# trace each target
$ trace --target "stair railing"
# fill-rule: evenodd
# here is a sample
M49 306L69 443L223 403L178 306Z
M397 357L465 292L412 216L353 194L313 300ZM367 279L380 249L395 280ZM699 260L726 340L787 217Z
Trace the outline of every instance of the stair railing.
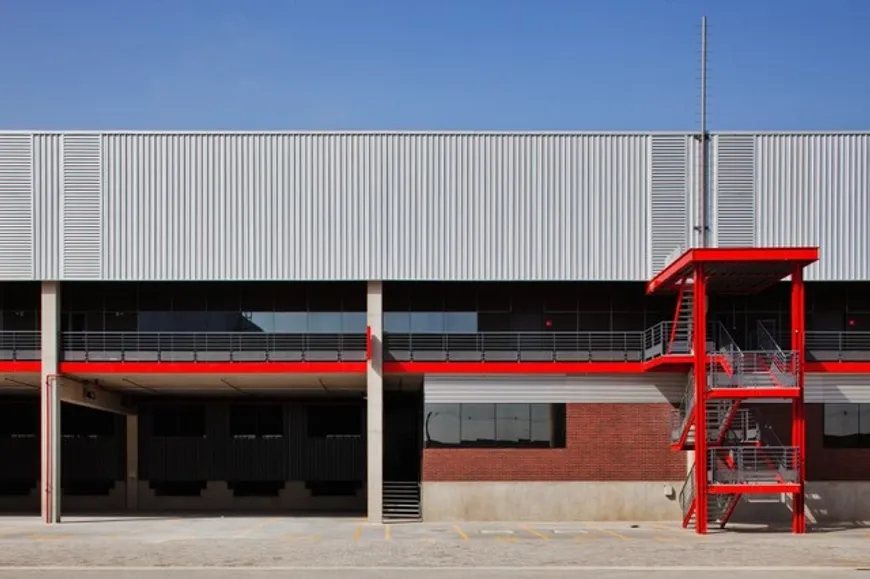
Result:
M694 375L690 372L688 375L687 385L679 406L672 414L671 424L672 434L672 442L676 443L680 441L685 427L691 416L694 404L695 389L694 386Z
M695 498L695 465L693 464L684 480L679 496L679 501L683 516L687 516Z

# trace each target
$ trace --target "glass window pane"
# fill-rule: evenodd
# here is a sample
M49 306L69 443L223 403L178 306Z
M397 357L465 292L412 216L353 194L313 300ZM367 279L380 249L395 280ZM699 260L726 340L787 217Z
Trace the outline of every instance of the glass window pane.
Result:
M860 434L865 436L870 435L870 404L865 403L859 405L859 430Z
M342 325L341 329L342 333L364 333L366 330L366 312L345 312L341 314L342 318Z
M303 312L278 312L274 314L275 333L303 334L308 332L308 314Z
M477 333L477 312L447 312L443 314L443 327L445 333Z
M474 445L489 446L494 445L495 441L495 404L461 404L461 429L460 433L462 443L470 443Z
M824 419L824 436L845 437L854 436L859 433L859 420L858 405L854 404L826 404L824 410L825 414Z
M384 312L384 332L403 333L410 333L410 314L407 312Z
M549 445L552 439L553 424L552 417L552 404L531 404L530 415L531 413L531 440L536 443Z
M255 311L250 312L245 312L245 317L252 328L251 331L257 331L269 333L273 333L275 330L275 312Z
M336 334L341 333L342 325L342 314L337 312L311 312L308 317L308 333L321 333Z
M496 433L498 442L512 444L527 443L531 438L530 404L496 404Z
M460 404L427 404L425 409L424 424L424 433L426 446L444 446L458 445L460 441Z
M410 328L411 333L444 333L443 312L414 312L410 314Z

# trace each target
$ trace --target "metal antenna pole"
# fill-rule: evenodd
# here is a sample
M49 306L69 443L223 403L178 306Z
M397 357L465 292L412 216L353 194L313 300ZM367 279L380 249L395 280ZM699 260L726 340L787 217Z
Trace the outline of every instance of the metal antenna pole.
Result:
M706 247L708 240L708 201L707 196L708 172L707 153L708 149L707 128L707 17L703 16L701 22L701 51L700 130L700 185L699 190L700 230L699 235L700 247Z

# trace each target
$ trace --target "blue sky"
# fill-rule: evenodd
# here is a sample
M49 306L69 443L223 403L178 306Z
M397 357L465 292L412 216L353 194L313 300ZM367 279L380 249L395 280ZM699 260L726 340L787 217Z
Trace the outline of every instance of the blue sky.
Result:
M181 129L684 130L696 128L699 118L699 17L709 16L710 68L709 126L713 130L870 130L870 33L870 0L855 0L357 0L8 0L0 3L0 49L3 53L0 98L0 129Z

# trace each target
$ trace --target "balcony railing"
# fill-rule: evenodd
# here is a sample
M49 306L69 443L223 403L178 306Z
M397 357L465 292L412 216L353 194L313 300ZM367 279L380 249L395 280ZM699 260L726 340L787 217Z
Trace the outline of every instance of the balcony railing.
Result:
M709 449L710 469L710 481L714 484L778 484L798 482L798 466L799 448L789 446L764 446L760 447L746 446L733 446Z
M512 362L530 361L539 362L580 362L603 361L613 362L642 361L643 331L629 332L489 332L470 334L404 334L388 333L385 337L385 352L387 360L398 361L489 361Z
M827 331L807 331L805 335L805 345L807 361L870 361L870 331L851 331L847 332Z
M142 332L63 332L62 337L62 352L64 361L181 362L234 362L363 361L366 357L366 334L287 334L244 332L168 332L164 333Z
M36 361L41 359L41 343L40 332L36 331L0 331L0 360L7 361Z

